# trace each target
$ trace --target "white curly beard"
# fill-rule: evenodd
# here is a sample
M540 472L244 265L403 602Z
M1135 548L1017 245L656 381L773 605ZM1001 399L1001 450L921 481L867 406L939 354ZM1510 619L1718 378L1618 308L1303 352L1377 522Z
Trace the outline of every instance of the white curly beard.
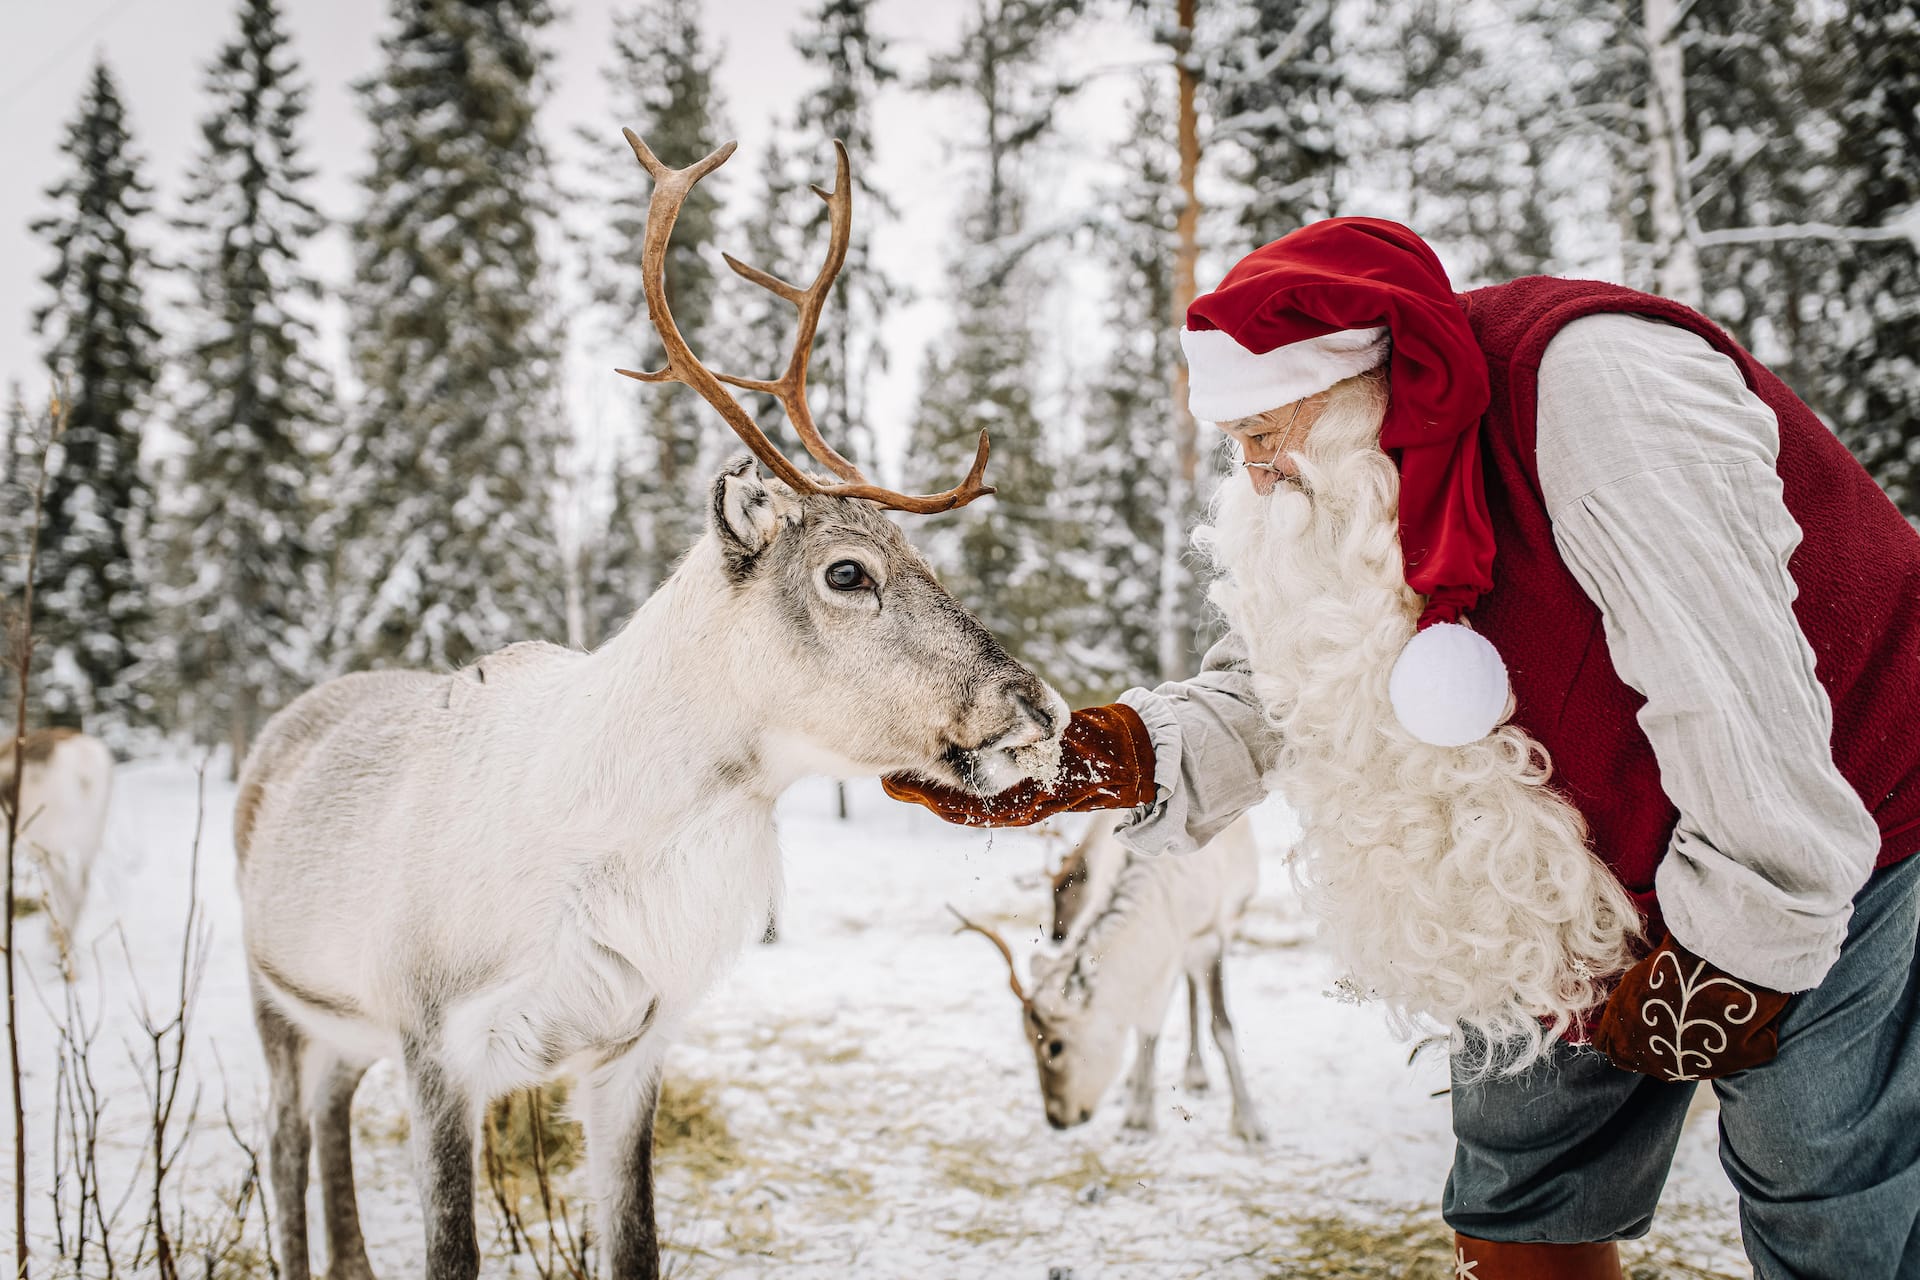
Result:
M1256 689L1279 744L1270 781L1295 809L1305 830L1293 864L1295 880L1346 976L1342 984L1382 1000L1403 1032L1430 1026L1464 1029L1487 1048L1476 1069L1522 1070L1604 994L1604 980L1626 967L1638 916L1620 885L1586 847L1584 822L1572 806L1547 787L1546 753L1522 730L1508 723L1481 741L1452 749L1419 743L1397 723L1387 695L1393 660L1414 632L1422 598L1405 586L1397 523L1399 473L1377 443L1385 392L1376 374L1342 382L1308 439L1300 487L1286 483L1262 498L1238 472L1225 483L1199 543L1221 572L1210 596L1247 645Z

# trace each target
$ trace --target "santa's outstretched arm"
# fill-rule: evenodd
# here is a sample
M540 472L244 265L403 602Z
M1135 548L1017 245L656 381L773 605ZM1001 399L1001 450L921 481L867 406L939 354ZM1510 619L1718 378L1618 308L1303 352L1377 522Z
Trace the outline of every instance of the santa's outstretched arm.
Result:
M1136 710L1150 733L1154 751L1155 799L1135 809L1116 831L1122 842L1144 853L1187 853L1205 844L1268 794L1263 781L1271 738L1253 688L1245 646L1231 631L1209 650L1197 675L1188 680L1165 683L1153 689L1135 688L1122 693L1120 701Z

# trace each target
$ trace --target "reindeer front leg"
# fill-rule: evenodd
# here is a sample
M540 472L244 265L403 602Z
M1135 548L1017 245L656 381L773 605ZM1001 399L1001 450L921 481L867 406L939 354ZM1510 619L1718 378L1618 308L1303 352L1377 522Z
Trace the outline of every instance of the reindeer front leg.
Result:
M1139 1033L1138 1049L1129 1087L1129 1095L1123 1122L1123 1131L1135 1136L1144 1136L1153 1132L1155 1126L1153 1102L1155 1058L1157 1047L1157 1035L1144 1032Z
M653 1132L660 1085L660 1065L656 1053L636 1048L621 1059L588 1075L581 1109L587 1138L590 1179L599 1207L600 1236L609 1280L659 1280L660 1264L652 1169Z
M1187 1004L1190 1035L1188 1056L1182 1079L1182 1089L1191 1094L1205 1093L1210 1086L1202 1056L1201 1045L1203 1034L1197 977L1192 973L1186 975Z
M479 1117L475 1101L444 1067L435 1044L410 1035L402 1043L411 1103L411 1141L426 1230L428 1280L474 1280L479 1271L479 1255L473 1215L473 1145Z

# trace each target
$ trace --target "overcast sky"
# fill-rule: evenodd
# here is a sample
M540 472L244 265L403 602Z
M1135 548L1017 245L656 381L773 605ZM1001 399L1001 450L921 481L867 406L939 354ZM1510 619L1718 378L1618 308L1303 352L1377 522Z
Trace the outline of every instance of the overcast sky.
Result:
M130 125L161 215L177 213L182 180L197 146L204 66L236 27L233 0L0 0L0 213L0 379L19 379L34 395L45 379L29 313L45 296L39 280L51 258L27 230L29 221L50 208L43 192L66 171L58 146L97 55L106 57L127 101ZM871 410L885 449L896 450L912 403L924 343L940 327L958 161L949 142L965 128L954 100L931 100L896 89L880 111L879 155L866 163L901 210L900 223L881 228L875 251L886 267L914 290L916 301L891 320L892 369L876 387ZM368 136L351 84L376 71L389 0L283 0L310 93L305 155L318 172L312 195L335 224L311 251L315 266L329 286L344 283L350 261L340 224L357 206L356 179L365 171ZM787 118L809 75L791 43L811 0L709 0L707 32L724 43L726 114L743 150L729 165L744 196L775 117ZM630 164L600 76L618 0L567 0L545 39L554 56L543 127L566 174L589 160L572 135L577 125L605 133L607 163ZM1070 109L1058 148L1064 158L1106 156L1133 76L1165 55L1124 24L1109 22L1075 40L1067 57L1109 72ZM915 72L958 32L967 0L879 0L875 18L903 72ZM641 394L632 383L587 371L631 361L630 351L577 351L572 403L576 418L619 418L617 397ZM1042 322L1056 372L1092 359L1084 321L1097 298L1063 298ZM1059 199L1070 199L1089 174L1065 162ZM156 217L146 230L147 242L166 253L174 241ZM331 361L340 359L338 310L328 318L326 344Z

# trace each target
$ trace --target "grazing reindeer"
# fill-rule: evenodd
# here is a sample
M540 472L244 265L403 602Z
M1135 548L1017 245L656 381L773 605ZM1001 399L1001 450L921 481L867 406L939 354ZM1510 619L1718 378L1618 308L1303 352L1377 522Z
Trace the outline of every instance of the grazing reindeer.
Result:
M1092 906L1108 898L1114 879L1125 864L1127 851L1114 834L1122 815L1116 811L1095 811L1080 840L1051 877L1053 910L1050 941L1057 946L1067 942L1075 926L1093 919ZM1185 975L1189 1032L1188 1051L1181 1087L1189 1093L1201 1093L1210 1087L1201 1049L1202 1031L1199 983L1194 972Z
M103 841L114 763L110 749L98 739L69 728L46 728L27 733L24 744L24 763L19 780L19 841L28 863L38 869L51 934L64 970L70 965L72 937L87 894L92 868ZM0 747L0 806L14 794L14 750L11 740Z
M1119 1069L1127 1032L1136 1034L1137 1047L1123 1128L1139 1135L1154 1130L1154 1064L1158 1035L1178 976L1207 979L1213 1037L1223 1059L1233 1099L1233 1132L1248 1143L1267 1140L1247 1087L1225 1001L1223 968L1225 945L1257 886L1257 853L1247 821L1243 818L1195 853L1144 857L1125 849L1105 897L1087 906L1059 953L1034 957L1032 994L1021 987L1008 944L995 932L962 919L963 927L987 935L1008 962L1010 985L1023 1006L1023 1030L1033 1046L1046 1116L1052 1128L1063 1129L1087 1122Z
M753 381L713 374L689 350L669 313L663 265L672 224L691 186L732 154L732 143L685 170L668 169L629 131L626 138L655 181L641 255L646 293L668 366L643 380L684 382L702 393L777 476L767 481L745 457L724 469L711 486L709 531L622 630L590 654L539 643L514 644L452 675L389 671L343 676L308 693L268 723L244 769L234 818L250 977L272 1084L270 1151L282 1260L289 1280L308 1280L305 1183L310 1141L317 1150L333 1280L369 1276L353 1192L348 1110L358 1081L372 1059L398 1055L406 1070L431 1280L471 1280L479 1265L473 1218L473 1138L488 1100L564 1071L573 1075L586 1132L605 1274L623 1280L659 1275L650 1144L663 1053L683 1018L763 922L780 880L774 801L794 778L815 773L878 775L903 768L992 794L1038 768L1065 723L1065 704L947 595L883 509L948 511L984 494L985 435L966 482L942 494L914 498L875 487L819 437L804 402L805 365L820 311L848 244L851 189L844 147L831 193L828 261L807 290L732 264L798 308L796 350L781 380ZM769 442L722 381L779 396L801 440L842 483L806 476Z

